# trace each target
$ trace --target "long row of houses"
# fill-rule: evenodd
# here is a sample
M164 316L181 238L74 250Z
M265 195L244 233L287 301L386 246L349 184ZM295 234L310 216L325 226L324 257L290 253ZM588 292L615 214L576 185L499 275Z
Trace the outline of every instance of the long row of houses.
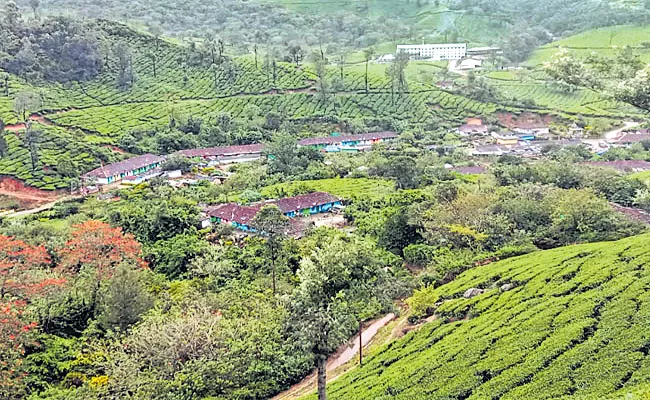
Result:
M84 180L94 182L100 185L105 185L127 180L136 181L161 173L159 167L165 162L165 157L151 154L146 154L111 164L102 166L83 175ZM358 152L370 149L372 145L393 139L399 136L394 132L377 132L371 133L323 137L303 139L298 142L298 146L309 146L327 152ZM176 153L192 158L201 158L210 162L217 162L223 164L248 162L260 159L264 152L264 144L245 145L183 150Z
M398 134L394 132L377 132L361 134L321 137L309 138L298 141L299 146L315 148L327 152L357 152L369 150L375 144L391 140L397 138ZM249 145L245 145L182 150L177 153L192 158L198 157L208 161L215 161L223 164L245 162L253 161L261 158L264 152L264 144L253 144Z
M278 207L285 216L293 219L297 217L311 215L328 212L334 208L341 206L341 199L328 193L322 192L316 192L303 195L258 203L248 206L241 205L236 203L230 203L208 208L205 212L209 218L211 223L218 223L231 225L236 228L246 232L255 232L252 222L262 207L269 205L274 205Z

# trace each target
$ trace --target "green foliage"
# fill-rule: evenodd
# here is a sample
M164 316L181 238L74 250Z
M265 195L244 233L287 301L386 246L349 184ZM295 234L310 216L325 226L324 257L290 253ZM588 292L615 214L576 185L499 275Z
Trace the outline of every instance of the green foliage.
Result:
M648 345L645 324L649 298L644 288L650 278L645 269L637 267L650 261L646 243L649 238L644 235L620 241L568 247L516 258L466 272L453 282L434 289L428 288L416 293L411 303L420 315L435 311L438 319L386 346L360 369L348 373L329 386L329 397L335 399L425 398L433 395L448 398L483 398L497 395L503 399L580 398L616 398L615 393L625 394L648 384L646 349ZM481 295L467 300L461 296L469 287L487 290ZM503 284L513 284L507 292L499 289Z
M310 192L321 191L333 194L346 199L359 198L372 198L381 197L394 191L394 184L390 181L379 179L355 178L334 178L309 181L296 181L278 184L266 187L261 190L262 195L266 197L280 197L293 196Z
M132 325L139 321L142 314L154 305L151 296L147 291L145 277L148 271L137 269L129 265L120 265L100 294L99 306L100 314L98 320L101 327L105 330L114 330L124 332Z
M171 279L181 278L187 272L188 266L194 258L204 253L209 245L205 240L199 238L195 235L189 234L179 234L165 240L160 240L145 248L144 251L145 258L151 265L154 271L165 275Z
M163 187L157 197L149 199L132 198L118 203L108 211L108 219L112 224L121 226L125 231L134 235L143 243L152 243L159 240L168 240L179 234L195 230L199 221L199 210L195 202L177 195L167 197L169 188Z

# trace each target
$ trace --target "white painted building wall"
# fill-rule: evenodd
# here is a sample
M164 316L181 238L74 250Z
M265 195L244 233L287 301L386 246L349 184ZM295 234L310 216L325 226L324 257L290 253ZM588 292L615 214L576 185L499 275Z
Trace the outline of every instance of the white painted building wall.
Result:
M397 53L405 52L414 57L425 59L442 60L459 60L465 57L467 53L467 43L450 43L448 44L433 44L411 45L397 45Z

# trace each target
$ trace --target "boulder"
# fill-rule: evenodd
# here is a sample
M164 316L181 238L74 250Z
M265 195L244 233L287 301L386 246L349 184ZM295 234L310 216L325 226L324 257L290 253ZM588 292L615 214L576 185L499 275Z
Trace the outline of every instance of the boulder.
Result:
M500 288L500 290L505 292L506 291L512 290L515 286L513 283L509 283L502 285Z
M482 294L484 293L484 290L476 288L470 288L464 293L463 297L467 299L469 299Z

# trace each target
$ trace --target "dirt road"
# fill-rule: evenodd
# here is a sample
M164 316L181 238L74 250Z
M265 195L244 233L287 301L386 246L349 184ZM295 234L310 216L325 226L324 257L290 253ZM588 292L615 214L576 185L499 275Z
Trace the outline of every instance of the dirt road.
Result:
M358 356L359 348L359 339L357 335L347 343L340 347L338 351L330 357L327 364L328 382L335 380L339 375L332 374L333 371ZM275 396L272 400L281 400L296 399L310 393L315 390L316 378L316 371L286 391ZM380 319L374 322L363 330L362 335L362 344L364 348L369 345L377 334L379 330L385 326L397 316L391 313Z
M21 211L15 212L4 215L8 218L16 218L34 214L51 209L59 201L52 201L54 202L47 203L40 206L39 207Z

